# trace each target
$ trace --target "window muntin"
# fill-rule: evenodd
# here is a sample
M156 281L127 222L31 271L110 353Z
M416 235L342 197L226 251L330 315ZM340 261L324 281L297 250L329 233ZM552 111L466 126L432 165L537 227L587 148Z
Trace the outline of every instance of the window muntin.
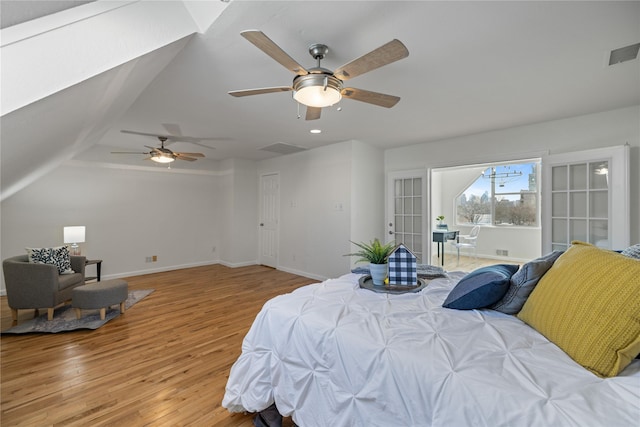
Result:
M539 162L527 162L529 163L505 164L499 164L488 166L475 181L456 197L455 205L456 215L456 225L480 224L502 226L538 226L539 220L540 203L538 179Z

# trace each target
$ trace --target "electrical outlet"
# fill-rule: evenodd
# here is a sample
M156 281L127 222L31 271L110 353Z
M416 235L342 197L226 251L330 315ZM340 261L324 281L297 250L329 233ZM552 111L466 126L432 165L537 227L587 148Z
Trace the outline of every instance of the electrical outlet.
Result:
M152 262L152 257L146 257L145 260L146 263Z

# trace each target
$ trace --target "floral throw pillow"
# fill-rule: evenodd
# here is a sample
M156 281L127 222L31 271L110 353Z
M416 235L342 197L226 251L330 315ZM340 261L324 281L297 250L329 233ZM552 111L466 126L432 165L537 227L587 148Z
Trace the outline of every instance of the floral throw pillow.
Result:
M57 267L59 274L73 274L74 272L71 268L69 248L66 246L59 246L61 247L45 248L26 248L28 254L29 262L34 263L55 265Z

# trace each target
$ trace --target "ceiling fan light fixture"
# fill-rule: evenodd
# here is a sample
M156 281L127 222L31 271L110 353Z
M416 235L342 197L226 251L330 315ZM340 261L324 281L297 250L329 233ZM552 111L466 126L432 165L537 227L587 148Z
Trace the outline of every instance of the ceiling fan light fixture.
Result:
M175 161L175 157L169 154L165 153L155 153L151 155L151 160L158 163L170 163L174 161Z
M317 73L319 74L308 74L304 76L299 76L294 80L293 89L294 90L293 97L299 103L309 107L314 107L318 108L327 107L335 104L341 100L342 82L337 78L331 75Z

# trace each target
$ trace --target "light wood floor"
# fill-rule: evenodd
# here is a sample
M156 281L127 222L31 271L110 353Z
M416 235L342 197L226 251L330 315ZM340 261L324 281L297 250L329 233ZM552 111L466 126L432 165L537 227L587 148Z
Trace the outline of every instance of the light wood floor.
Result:
M95 331L80 331L52 334L1 335L1 401L0 424L4 427L15 426L252 426L252 415L232 414L220 406L230 367L240 354L242 340L264 302L275 296L317 281L260 266L231 269L220 265L214 265L127 278L130 289L156 289L153 293L126 312ZM11 327L11 314L4 296L0 302L1 330ZM20 311L20 320L31 318L32 311ZM291 426L291 420L286 420L285 426Z
M2 335L0 343L1 406L0 421L1 426L95 426L116 425L139 426L252 426L252 415L232 414L220 406L229 370L241 351L241 342L261 307L268 299L315 281L311 279L259 266L232 269L219 265L194 268L127 278L130 289L156 289L153 293L126 312L97 330L52 334ZM468 271L498 261L462 257L458 265L457 257L447 254L445 267L448 271L459 270ZM11 327L11 314L4 296L0 301L0 329ZM32 317L31 310L20 311L19 322ZM291 420L285 420L285 426L291 426Z

